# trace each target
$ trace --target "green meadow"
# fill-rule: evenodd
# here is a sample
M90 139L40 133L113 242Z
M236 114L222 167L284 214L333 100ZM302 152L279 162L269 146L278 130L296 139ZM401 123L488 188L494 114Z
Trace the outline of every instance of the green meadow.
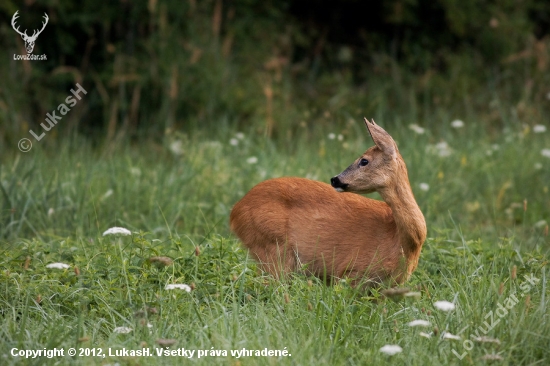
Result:
M349 0L336 2L239 0L78 2L5 0L0 7L0 181L0 365L358 365L550 365L550 237L550 2L537 0L465 1L386 0L379 2ZM362 121L371 118L393 136L406 163L412 189L426 220L428 232L415 273L400 289L377 288L368 293L352 286L345 277L331 286L300 273L280 281L262 272L229 229L230 209L256 184L271 177L294 176L328 182L373 144ZM45 55L44 61L22 61L28 54L20 32L42 30L33 55ZM61 116L60 111L78 82L87 92ZM47 124L45 117L57 110L56 124Z
M349 286L345 279L330 287L318 280L298 274L283 283L261 272L229 230L228 219L232 205L259 181L280 176L299 176L326 182L344 169L372 143L363 124L361 107L341 113L307 108L288 125L286 138L268 138L262 123L238 128L221 118L216 129L185 132L168 129L162 138L93 146L88 140L49 133L26 154L13 148L1 157L0 186L2 200L0 242L0 363L4 365L100 365L214 364L227 365L362 365L373 364L438 365L542 365L550 362L549 273L550 131L541 123L521 122L496 99L487 108L502 112L502 124L481 123L487 116L470 109L464 115L436 110L422 120L394 112L380 103L370 116L394 137L407 164L411 186L429 227L417 270L406 284L413 296L398 298L384 295L384 288L367 293ZM63 356L26 358L24 350L63 350ZM110 227L126 227L132 235L102 235ZM391 356L379 350L386 345L398 345L403 351ZM455 305L454 310L442 311L434 303L445 300ZM425 320L430 324L413 327L412 320ZM130 353L148 348L150 357ZM48 268L51 263L64 263L66 268ZM67 355L74 348L76 356Z

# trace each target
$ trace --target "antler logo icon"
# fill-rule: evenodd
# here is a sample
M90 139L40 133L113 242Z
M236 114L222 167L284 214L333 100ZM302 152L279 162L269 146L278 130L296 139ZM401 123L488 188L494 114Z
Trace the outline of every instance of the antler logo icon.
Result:
M19 34L20 34L25 43L25 47L28 54L32 53L34 48L35 42L38 36L44 29L47 24L49 19L47 13L44 14L45 22L42 23L42 28L38 31L35 29L31 37L26 34L27 30L23 32L19 31L19 27L16 28L16 20L18 17L18 11L16 11L12 18L11 24L14 30Z

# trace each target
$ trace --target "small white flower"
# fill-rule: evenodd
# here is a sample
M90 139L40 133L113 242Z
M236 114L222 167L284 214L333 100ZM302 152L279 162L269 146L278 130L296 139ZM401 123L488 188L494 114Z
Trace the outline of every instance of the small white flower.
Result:
M256 164L258 162L258 158L254 156L250 157L246 160L248 164Z
M546 95L546 97L549 101L550 99L550 93L549 91Z
M536 133L543 133L547 131L545 130L547 130L545 125L535 125L533 128L533 132Z
M337 136L333 133L329 133L328 136L328 137L330 140L334 140L336 137Z
M447 142L443 141L441 142L440 142L435 145L430 145L425 149L429 152L434 153L440 156L441 157L446 157L451 155L452 151Z
M409 127L412 130L416 133L419 134L423 134L425 133L425 129L421 127L416 124L410 124Z
M402 348L400 346L396 345L386 345L380 348L380 352L384 353L388 355L394 355L398 353L402 352Z
M131 233L128 229L120 227L114 227L110 228L103 233L103 236L110 235L114 235L118 234L123 235L131 235Z
M66 269L70 268L70 265L63 263L58 262L54 263L51 263L47 265L46 264L46 268L55 269Z
M501 342L499 339L483 336L479 337L477 337L473 338L474 341L482 343L488 343L501 344Z
M429 188L429 184L425 183L421 183L420 182L419 187L422 191L428 191L430 187Z
M49 208L48 212L47 213L48 217L51 217L55 212L56 211L52 208Z
M182 155L183 153L183 142L180 140L176 140L171 143L169 147L170 151L175 155Z
M460 340L461 338L460 336L454 335L448 332L444 332L442 335L442 338L445 339Z
M436 301L434 304L435 307L440 310L445 311L451 311L455 309L455 304L451 302L442 300L444 301Z
M431 324L431 323L425 320L414 320L410 322L409 321L408 326L413 327L419 326L426 327L430 326Z
M540 163L535 163L534 166L535 169L538 170L542 169L543 165Z
M141 172L140 168L136 167L131 167L130 170L130 174L136 177L140 177L141 176Z
M538 228L542 228L546 226L547 224L546 220L541 220L536 223L535 224L534 226Z
M240 140L243 140L245 137L244 133L240 132L236 132L238 133L235 133L235 137Z
M338 134L337 138L339 142L340 141L343 141L344 138L342 134Z
M101 201L102 199L102 201L106 199L112 195L114 193L112 189L108 189L103 195L100 199Z
M114 333L125 334L132 332L133 329L128 327L117 327L113 329L113 331Z
M419 292L413 292L411 291L406 293L405 292L404 297L420 298L421 297L421 293Z
M179 289L183 290L187 292L191 292L191 288L189 285L185 284L168 284L167 286L166 284L165 290L170 290Z
M541 150L541 155L545 157L550 158L550 149L545 149Z
M235 138L231 138L229 142L230 144L230 145L234 146L238 146L239 142L239 140Z
M431 336L432 335L424 332L420 332L419 335L426 338L430 338Z
M451 122L451 126L456 129L458 129L464 127L464 122L461 120L455 120Z
M438 152L439 156L445 157L451 155L451 149L449 146L449 144L444 141L442 141L435 144L435 148L437 149L437 154Z

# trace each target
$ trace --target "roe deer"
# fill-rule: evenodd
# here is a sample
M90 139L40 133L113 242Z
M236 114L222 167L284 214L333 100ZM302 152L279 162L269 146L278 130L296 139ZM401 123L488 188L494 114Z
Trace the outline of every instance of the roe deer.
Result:
M303 269L307 272L326 279L349 277L354 285L366 279L366 288L384 282L400 284L407 280L417 266L421 249L427 234L426 223L412 193L405 164L392 137L378 125L365 119L366 126L375 144L344 171L331 179L332 186L321 182L300 178L286 177L267 180L255 186L234 206L230 215L230 227L264 270L276 276ZM385 202L369 199L361 195L378 191Z

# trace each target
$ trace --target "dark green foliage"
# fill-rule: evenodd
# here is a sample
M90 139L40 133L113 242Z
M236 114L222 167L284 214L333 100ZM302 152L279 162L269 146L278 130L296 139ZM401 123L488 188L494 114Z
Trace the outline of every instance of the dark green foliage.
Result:
M418 103L425 114L435 108L460 108L461 99L467 96L476 102L478 93L489 89L511 106L523 101L527 108L538 103L548 91L548 39L550 3L535 0L521 1L391 0L372 2L351 0L335 2L303 0L268 2L255 0L239 1L164 1L112 2L34 2L6 1L0 8L0 46L6 51L0 64L0 75L5 82L0 88L0 153L6 145L12 146L31 129L39 131L46 114L62 103L77 81L90 92L55 128L54 136L72 136L76 133L109 141L125 135L161 137L165 129L217 128L221 125L253 126L273 137L284 137L304 119L308 124L323 114L322 109L303 117L303 109L328 108L331 112L355 115L357 108L369 115L376 113L379 99L409 115ZM17 9L20 13L19 25L32 30L41 23L44 11L49 15L49 23L36 42L35 54L47 54L47 61L12 61L12 54L25 54L21 38L11 29L10 20ZM471 106L486 110L486 102ZM483 123L492 124L494 118L485 118ZM512 90L503 90L503 84L513 86ZM45 144L55 144L52 137ZM420 113L412 118L423 119Z

